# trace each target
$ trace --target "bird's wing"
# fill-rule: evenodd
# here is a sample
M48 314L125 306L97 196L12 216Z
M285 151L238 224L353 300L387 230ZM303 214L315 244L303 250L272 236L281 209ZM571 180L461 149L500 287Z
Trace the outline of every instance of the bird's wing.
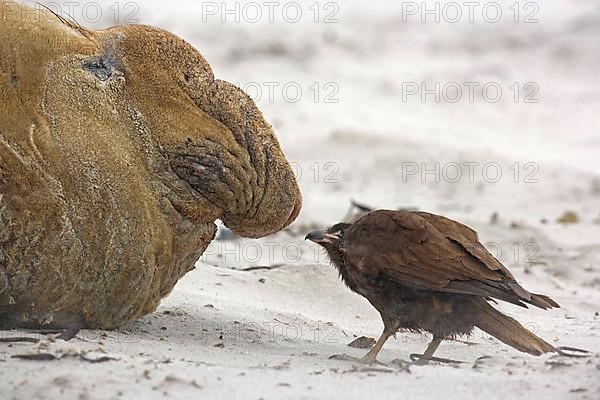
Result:
M452 231L458 234L463 236L467 239L471 241L478 242L478 235L474 230L467 226L463 224L443 216L422 211L416 211L413 213L420 216L428 221L438 228L442 232L450 232Z
M524 306L521 301L531 301L531 295L516 282L513 276L498 260L493 257L477 239L476 233L471 229L457 222L438 215L420 212L379 210L369 214L353 224L344 235L344 245L347 263L355 267L360 272L392 280L402 285L418 289L493 297Z

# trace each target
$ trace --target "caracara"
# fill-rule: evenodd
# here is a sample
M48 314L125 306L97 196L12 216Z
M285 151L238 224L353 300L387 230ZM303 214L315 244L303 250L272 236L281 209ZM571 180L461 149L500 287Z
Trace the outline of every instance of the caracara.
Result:
M353 291L365 297L380 312L384 325L384 331L374 346L360 361L373 363L386 340L400 330L416 332L428 331L434 336L423 355L411 355L411 359L423 363L436 358L432 357L442 340L469 333L477 327L520 351L535 355L551 352L563 352L535 335L518 322L495 309L490 303L497 299L525 307L527 303L543 309L560 307L555 301L545 295L530 293L517 283L513 275L479 242L476 232L469 227L445 217L425 212L377 210L367 214L351 224L339 223L325 230L311 232L305 238L324 247L344 283Z

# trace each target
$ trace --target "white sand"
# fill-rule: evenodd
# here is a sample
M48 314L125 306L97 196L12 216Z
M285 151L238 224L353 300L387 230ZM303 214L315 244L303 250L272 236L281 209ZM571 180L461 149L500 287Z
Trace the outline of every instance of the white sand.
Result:
M490 23L401 23L400 6L388 0L366 9L355 1L341 3L338 24L222 23L214 19L205 25L189 2L170 7L151 2L140 4L140 22L162 26L188 39L204 53L219 77L240 83L259 82L264 92L258 103L274 126L290 160L298 165L305 203L300 219L287 231L261 240L218 241L154 313L115 332L83 331L71 342L44 340L39 344L0 345L0 398L180 398L354 398L567 399L600 399L600 207L600 117L600 79L600 12L597 5L554 0L540 4L539 24ZM334 353L361 356L366 350L346 346L357 336L377 337L383 324L368 302L345 288L316 246L302 241L306 231L340 221L352 198L381 208L412 207L445 214L478 229L481 239L507 265L527 289L549 295L563 306L557 310L523 309L502 303L498 306L553 344L586 348L594 353L588 359L570 359L548 355L539 358L520 353L477 331L463 342L444 342L437 355L467 362L458 366L436 364L405 367L410 354L425 350L428 335L401 334L387 343L379 357L385 365L368 368L349 361L329 360ZM473 103L402 101L402 83L421 82L497 82L506 90L501 102L490 104L479 98ZM117 359L93 364L72 356L56 361L13 360L12 355L47 351L56 355L84 353L90 358L106 355ZM509 86L514 82L536 82L540 89L537 104L513 103ZM286 102L279 90L271 103L265 82L298 83L305 93L297 103ZM316 82L322 86L330 81L339 86L336 105L314 101L309 88ZM440 177L419 174L403 179L403 162L431 169L439 162ZM496 162L503 174L497 183L491 183L495 174L482 175L482 166ZM555 222L568 209L578 214L579 222L566 225ZM453 163L463 166L463 178L450 183ZM480 162L471 183L465 163ZM239 271L248 267L282 265L272 270ZM527 173L534 171L538 183L525 181ZM497 223L490 224L491 214L498 213ZM515 183L514 162L521 173ZM335 45L325 41L335 36Z

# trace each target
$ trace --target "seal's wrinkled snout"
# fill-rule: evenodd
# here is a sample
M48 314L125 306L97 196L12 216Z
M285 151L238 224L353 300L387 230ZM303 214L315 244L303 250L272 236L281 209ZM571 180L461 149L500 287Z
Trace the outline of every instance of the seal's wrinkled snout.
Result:
M0 239L0 307L13 306L30 321L54 316L53 322L68 328L74 326L61 315L82 317L86 328L113 329L154 310L182 276L191 270L215 236L217 218L239 236L258 238L282 230L298 216L302 202L297 181L272 128L251 98L235 85L217 79L201 53L184 40L159 28L130 24L97 31L85 29L46 10L34 10L23 4L5 0L7 7L0 7L0 135L5 146L0 145ZM32 147L24 138L36 139Z

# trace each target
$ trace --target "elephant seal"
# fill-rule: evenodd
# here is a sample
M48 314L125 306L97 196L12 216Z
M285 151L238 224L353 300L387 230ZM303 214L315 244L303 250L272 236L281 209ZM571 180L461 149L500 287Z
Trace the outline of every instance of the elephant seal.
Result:
M66 326L78 320L82 327L111 329L153 311L181 277L190 270L216 234L216 218L240 236L257 238L279 231L291 223L301 210L301 195L294 176L272 129L251 99L234 85L215 79L208 63L194 47L169 32L149 26L129 25L93 32L41 9L34 10L12 1L0 2L0 144L0 315L17 316L22 325L42 323Z

